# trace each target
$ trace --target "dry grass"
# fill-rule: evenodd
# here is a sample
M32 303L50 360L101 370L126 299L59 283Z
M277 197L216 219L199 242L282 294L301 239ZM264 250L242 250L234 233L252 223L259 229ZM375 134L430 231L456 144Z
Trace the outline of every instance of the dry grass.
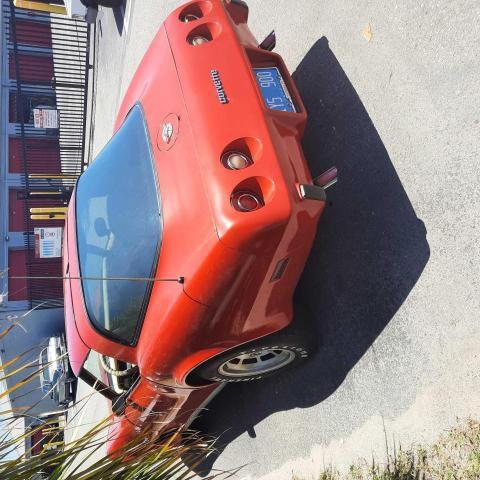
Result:
M469 419L442 435L436 443L427 447L417 447L406 450L400 448L390 455L384 463L358 461L350 466L349 472L343 475L333 468L329 468L319 474L316 480L480 480L480 424L473 419ZM295 476L291 480L304 480L300 477Z

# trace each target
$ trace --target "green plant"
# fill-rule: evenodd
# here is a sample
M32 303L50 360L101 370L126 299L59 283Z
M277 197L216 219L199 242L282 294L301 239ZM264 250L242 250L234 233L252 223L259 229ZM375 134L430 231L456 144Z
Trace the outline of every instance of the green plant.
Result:
M20 442L24 442L26 436L32 436L44 426L40 426L11 440L0 442L0 479L5 480L36 480L40 478L82 480L92 479L99 480L108 479L163 480L169 479L182 480L194 478L195 474L189 469L197 466L211 451L211 442L206 442L195 434L177 431L166 437L154 439L150 436L142 435L111 457L106 456L92 462L89 461L97 451L103 447L107 437L107 420L95 426L82 437L59 451L42 450L40 454L32 456L28 451L14 459L4 460L8 455ZM178 441L180 435L189 441L185 443ZM54 443L56 438L52 438L49 443ZM81 463L77 464L80 457Z
M51 421L47 419L40 424L19 434L11 435L12 426L19 418L29 418L29 408L20 411L6 410L0 412L0 480L11 480L67 479L76 480L184 480L193 478L197 475L193 472L213 450L213 440L203 438L194 432L179 430L160 435L150 432L143 432L133 441L118 451L112 456L99 455L108 440L111 418L107 418L90 428L83 436L67 445L63 444L63 432L59 429L49 436L48 441L39 449L40 453L33 455L34 451L40 446L36 438L49 428ZM25 385L37 380L43 368L39 368L37 361L23 361L28 351L0 365L0 382L4 382L13 376L21 373L25 375L14 385L0 393L0 400L4 399ZM9 333L17 325L13 323L0 334L0 339ZM32 447L25 449L27 439ZM214 475L207 478L219 477Z

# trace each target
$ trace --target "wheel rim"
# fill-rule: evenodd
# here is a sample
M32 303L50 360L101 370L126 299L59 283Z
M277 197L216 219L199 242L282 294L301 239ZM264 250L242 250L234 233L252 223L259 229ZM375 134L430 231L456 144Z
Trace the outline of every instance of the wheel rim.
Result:
M228 360L219 366L218 371L222 376L235 378L256 376L267 373L281 368L292 362L296 356L295 352L284 348L277 348L275 347L243 353Z

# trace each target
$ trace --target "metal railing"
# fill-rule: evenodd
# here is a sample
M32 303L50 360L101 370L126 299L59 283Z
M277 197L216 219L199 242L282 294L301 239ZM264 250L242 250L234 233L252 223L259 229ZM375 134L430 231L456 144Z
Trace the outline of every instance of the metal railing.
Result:
M8 68L10 79L11 113L15 118L9 120L15 125L12 137L19 143L17 153L21 169L21 188L18 194L24 205L24 242L27 260L27 277L61 276L61 258L35 258L34 239L34 228L64 226L61 220L33 220L30 216L30 208L63 206L67 204L77 178L86 167L85 151L87 96L89 69L89 50L90 26L81 20L71 19L61 15L36 12L15 8L10 0L2 0L5 42L8 50ZM62 281L27 278L27 296L31 308L56 308L63 305ZM35 123L33 112L34 108L57 111L57 123L44 128Z

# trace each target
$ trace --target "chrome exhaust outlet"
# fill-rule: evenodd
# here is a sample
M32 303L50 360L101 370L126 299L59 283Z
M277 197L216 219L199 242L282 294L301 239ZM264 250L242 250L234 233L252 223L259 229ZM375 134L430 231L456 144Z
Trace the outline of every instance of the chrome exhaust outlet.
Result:
M267 51L271 51L275 48L276 44L276 35L274 30L272 30L268 36L259 44L259 48L260 48Z
M338 169L334 166L329 169L320 175L313 179L314 184L321 187L325 190L337 183L338 179Z

